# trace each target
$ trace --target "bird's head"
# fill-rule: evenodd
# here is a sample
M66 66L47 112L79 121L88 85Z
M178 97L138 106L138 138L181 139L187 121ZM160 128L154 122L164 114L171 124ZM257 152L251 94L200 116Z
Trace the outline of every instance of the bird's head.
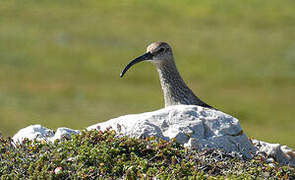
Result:
M155 43L151 43L147 48L147 49L146 53L138 57L133 60L128 64L126 66L122 72L120 76L121 77L125 76L124 75L130 67L142 61L149 61L153 63L154 64L159 64L168 63L175 60L173 60L173 55L172 50L168 43L164 42L153 42Z

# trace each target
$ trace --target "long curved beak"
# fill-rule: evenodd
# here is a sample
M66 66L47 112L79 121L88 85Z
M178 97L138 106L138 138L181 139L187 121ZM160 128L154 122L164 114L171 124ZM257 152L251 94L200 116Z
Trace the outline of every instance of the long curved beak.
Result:
M122 78L129 68L135 64L139 63L139 62L147 60L151 60L153 56L150 52L148 52L144 54L143 55L138 57L133 60L128 64L126 66L121 73L120 76Z

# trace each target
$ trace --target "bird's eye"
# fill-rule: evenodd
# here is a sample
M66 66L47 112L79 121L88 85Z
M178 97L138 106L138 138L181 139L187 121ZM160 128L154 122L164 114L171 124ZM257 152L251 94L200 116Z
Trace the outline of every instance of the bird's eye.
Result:
M158 53L164 52L166 50L164 48L160 48L158 51Z

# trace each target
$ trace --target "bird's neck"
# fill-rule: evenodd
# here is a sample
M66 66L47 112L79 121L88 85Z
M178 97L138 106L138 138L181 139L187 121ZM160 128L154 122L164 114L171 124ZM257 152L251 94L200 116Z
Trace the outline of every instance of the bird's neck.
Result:
M172 62L165 62L161 64L156 64L159 75L162 88L164 95L165 104L166 108L168 106L180 104L197 104L199 99L194 95L194 94L188 87L180 75L179 71L178 71L174 61L170 61Z

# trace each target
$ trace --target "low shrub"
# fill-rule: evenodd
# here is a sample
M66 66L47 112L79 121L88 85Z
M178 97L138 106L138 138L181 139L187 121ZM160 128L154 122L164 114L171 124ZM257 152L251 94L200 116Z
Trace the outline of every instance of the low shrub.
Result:
M275 162L271 163L267 163L262 157L256 156L251 160L243 159L236 155L223 152L219 150L210 150L200 151L184 148L175 141L168 142L154 137L146 138L132 138L125 136L117 135L115 131L109 129L103 132L95 130L89 131L84 131L79 135L73 135L71 139L57 140L53 143L42 141L32 141L26 140L21 144L14 144L11 138L5 138L0 135L0 175L2 179L28 178L29 179L86 179L109 178L121 178L128 179L156 177L160 179L182 179L180 178L203 179L207 178L216 179L226 179L224 178L237 179L276 178L295 179L295 172L294 168L287 166L281 166Z

